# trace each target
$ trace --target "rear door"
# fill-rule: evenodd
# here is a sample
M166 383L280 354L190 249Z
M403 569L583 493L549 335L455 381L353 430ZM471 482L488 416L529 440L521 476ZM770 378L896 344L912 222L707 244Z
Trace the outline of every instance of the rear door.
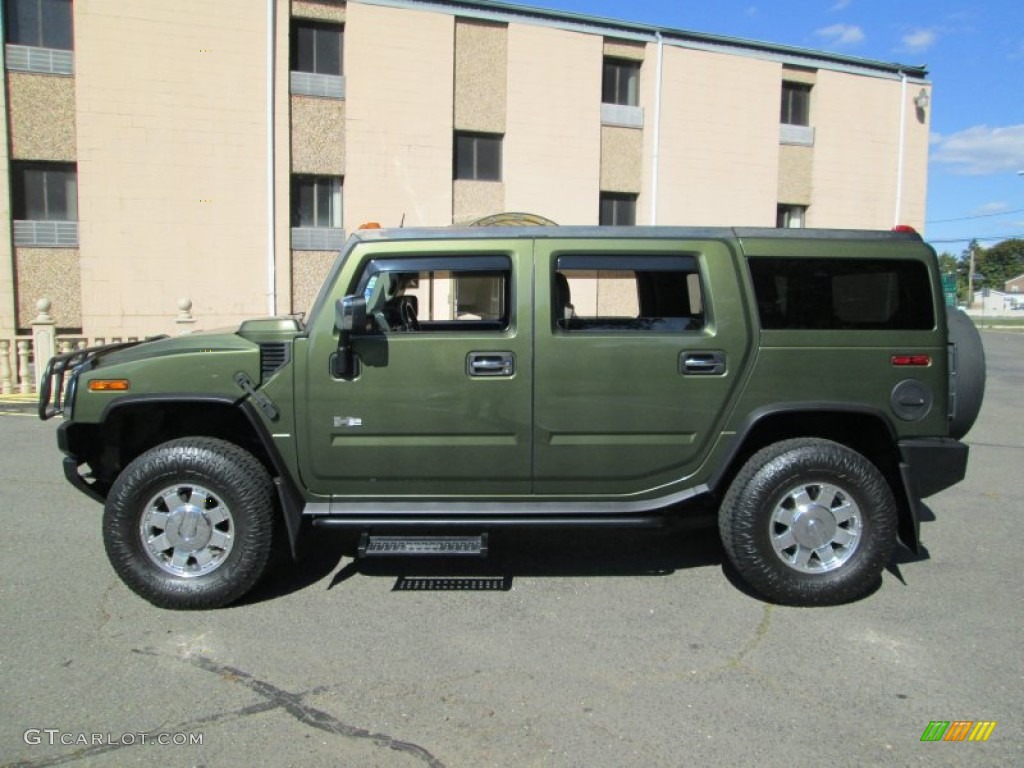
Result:
M725 241L599 240L537 241L535 391L534 488L535 494L662 496L685 487L716 440L740 374L745 370L751 344L748 321L736 277L734 253Z

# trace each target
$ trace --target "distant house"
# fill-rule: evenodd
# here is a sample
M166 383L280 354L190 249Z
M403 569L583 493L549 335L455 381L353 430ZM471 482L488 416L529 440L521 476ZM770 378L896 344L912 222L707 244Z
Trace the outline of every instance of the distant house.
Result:
M1016 294L1003 292L989 289L987 292L983 289L975 292L972 311L982 313L995 315L1008 313L1020 309L1024 309L1024 291L1020 291Z
M1007 294L1020 294L1024 295L1024 274L1023 274L1005 282L1004 289Z

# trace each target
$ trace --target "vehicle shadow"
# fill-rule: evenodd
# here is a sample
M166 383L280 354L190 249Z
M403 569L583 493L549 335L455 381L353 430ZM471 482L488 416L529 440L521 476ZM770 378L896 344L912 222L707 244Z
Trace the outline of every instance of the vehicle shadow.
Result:
M356 558L359 534L316 530L310 538L304 558L297 563L280 561L264 581L238 604L251 604L280 597L306 588L335 572L327 588L332 590L355 576L396 579L394 590L448 591L456 589L508 590L516 577L610 577L636 575L668 575L678 570L723 564L725 557L715 526L691 528L670 527L648 530L515 530L491 532L487 557L441 557L405 556ZM354 558L342 565L343 558Z
M272 600L307 588L333 574L326 588L333 589L356 576L395 579L394 591L450 591L457 590L508 591L516 577L616 577L636 575L657 576L697 567L718 566L731 584L740 592L761 602L765 599L750 588L725 556L716 525L705 520L689 525L671 525L663 528L634 530L499 530L490 533L488 557L401 556L357 558L359 533L314 528L307 541L303 558L296 563L283 556L260 585L237 604L242 605ZM930 554L922 545L918 554L899 544L886 570L906 586L900 566L927 560ZM922 505L922 523L934 520L934 514Z

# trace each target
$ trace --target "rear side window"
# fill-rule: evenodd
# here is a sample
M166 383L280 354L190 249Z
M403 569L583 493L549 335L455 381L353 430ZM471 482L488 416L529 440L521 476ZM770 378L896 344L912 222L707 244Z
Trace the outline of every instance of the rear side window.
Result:
M901 260L811 258L754 258L748 261L757 301L762 329L853 330L893 329L898 330L931 330L935 324L930 278L926 265L917 261Z
M699 330L705 326L705 313L696 258L686 255L675 256L585 255L562 255L557 260L553 286L553 314L556 327L568 331L628 331L673 332Z

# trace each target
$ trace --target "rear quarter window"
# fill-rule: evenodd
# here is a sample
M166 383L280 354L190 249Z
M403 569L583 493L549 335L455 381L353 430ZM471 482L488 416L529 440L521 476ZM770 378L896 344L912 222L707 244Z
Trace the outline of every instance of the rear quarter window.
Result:
M748 262L757 302L761 325L764 330L786 329L827 330L931 330L935 325L931 283L927 265L912 260L751 257Z

